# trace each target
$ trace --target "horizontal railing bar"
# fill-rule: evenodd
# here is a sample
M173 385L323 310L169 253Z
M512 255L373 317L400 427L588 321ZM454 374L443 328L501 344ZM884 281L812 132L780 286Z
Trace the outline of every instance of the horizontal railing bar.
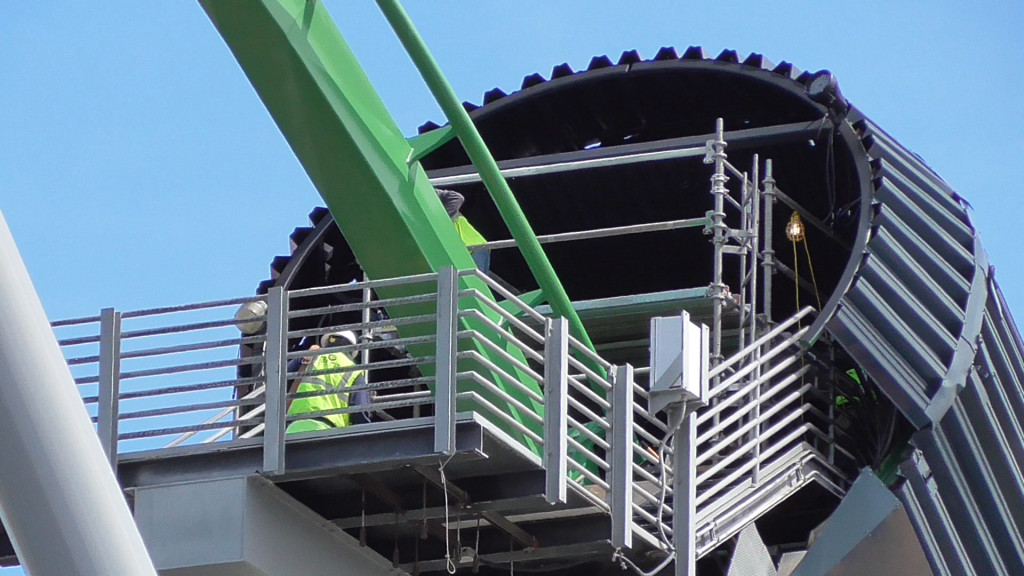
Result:
M593 412L586 406L570 395L567 398L568 405L573 408L581 412L586 418L606 431L610 431L610 424L603 418Z
M643 224L603 228L581 231L542 235L535 237L540 244L555 243L636 234L706 226L708 218L692 218ZM491 250L497 250L518 246L515 239L491 241L477 246L469 246L470 251Z
M539 403L543 403L543 397L527 387L515 377L475 350L460 351L457 355L457 360L470 360L479 363L486 369L495 373L507 384L514 387L532 400ZM536 380L542 382L543 378Z
M650 481L660 488L662 485L661 479L655 476L635 463L633 463L633 471L646 480ZM674 491L670 485L665 485L666 495L670 495L674 493Z
M740 457L748 456L752 456L750 451L754 445L765 442L770 439L772 435L784 428L802 415L805 410L801 408L798 408L761 434L760 438L753 438L734 450L734 452L730 454L697 476L697 485L702 484L712 477L718 472ZM765 453L767 451L762 451L761 458L766 458ZM744 434L738 434L737 439Z
M187 324L173 325L122 332L121 337L122 341L137 338L194 332L239 325L253 321L253 319L242 319L228 318L230 319L213 320L201 322L196 322Z
M711 369L708 374L708 378L711 379L719 375L726 369L746 356L767 342L774 339L808 314L814 310L809 306L804 308L746 346L741 350L734 354L724 362Z
M286 423L330 416L389 409L432 404L434 399L432 398L422 398L392 402L388 401L379 403L372 405L352 405L342 408L293 414L286 414Z
M569 339L570 350L577 352L583 355L594 362L605 370L610 370L613 365L601 357L591 350L575 337L570 334ZM602 378L596 378L599 380L605 380Z
M544 360L543 355L524 342L508 329L490 319L478 309L471 309L458 312L460 319L474 318L483 323L520 349L528 358L542 364ZM543 337L540 337L539 344L543 345Z
M591 440L594 444L607 452L611 450L610 444L604 439L592 431L586 428L584 424L571 417L567 417L567 422L571 427L584 436Z
M172 365L172 366L125 372L121 373L120 378L122 382L130 379L173 374L178 374L223 368L230 367L237 367L245 365L254 365L261 364L264 360L262 356L255 356L247 358L234 358L227 360L214 361L195 364Z
M437 273L432 272L396 278L376 280L369 280L351 284L340 284L329 286L292 290L288 292L290 298L304 297L327 294L338 292L361 292L367 289L375 290L378 288L403 285L414 285L437 281Z
M122 392L119 396L119 400L123 401L140 398L145 398L190 392L203 391L229 387L239 387L259 384L261 385L265 383L265 378L261 376L241 379L222 380L211 382L177 386L165 388L155 388L147 390L130 392Z
M373 391L389 389L394 389L418 385L424 385L434 383L434 377L421 376L417 377L368 383L339 388L330 388L323 390L317 390L289 393L285 396L291 400L314 398L344 394L361 391Z
M324 316L337 313L360 311L369 308L383 308L436 302L437 294L420 294L411 296L397 297L388 299L349 303L299 309L289 312L288 318L293 319L314 316Z
M524 416L539 424L543 424L544 420L540 415L536 414L533 409L525 405L520 401L504 392L497 386L484 378L475 372L472 372L473 375L472 380L482 387L501 397L506 402L510 403L517 409L522 412Z
M143 431L122 433L118 435L118 440L130 440L180 434L192 431L201 432L209 430L217 430L225 428L235 429L240 425L237 420L224 423L214 423L149 430ZM262 422L262 419L245 422L248 425L255 422Z
M172 406L131 412L127 412L120 414L119 420L124 421L176 414L199 412L228 407L234 408L259 405L263 403L262 399L253 398L251 399L234 399L197 404Z
M610 391L612 387L609 381L599 375L577 359L570 353L567 358L569 367L574 368L579 371L589 379L592 383L596 383L599 387L606 391Z
M460 290L459 296L466 296L475 297L487 307L499 315L505 320L539 344L544 344L544 336L525 323L524 321L508 311L476 289Z
M460 271L460 275L473 276L485 283L491 290L497 293L509 301L514 303L518 308L537 321L543 323L545 319L545 317L529 306L521 299L502 286L497 282L486 275L482 274L476 269L465 271Z
M595 506L605 511L609 511L610 509L609 505L599 497L588 490L578 482L573 482L571 481L567 483L569 488L585 499L590 501Z
M712 427L700 434L697 439L698 444L703 443L729 425L737 420L751 415L748 406L739 406L743 404L755 404L749 398L746 403L737 402L737 406L731 406L739 409L734 413L721 420ZM803 375L810 368L806 366L774 383L766 390L762 391L758 404L764 404L775 395L783 391ZM744 394L752 392L760 384L754 383L753 387ZM706 422L706 418L698 419L698 426ZM716 412L708 418L720 413L719 406L715 406Z
M57 328L93 323L97 323L101 321L101 316L92 316L73 318L55 321L50 323L51 328Z
M87 356L70 358L66 359L66 363L68 366L85 365L91 364L99 362L99 355L90 355L92 356Z
M762 355L760 361L749 363L727 377L720 384L709 390L708 397L712 398L716 396L733 385L742 378L753 371L760 365L766 364L771 359L786 351L808 332L811 326L805 326L787 338L778 345ZM800 354L803 350L797 349L795 356Z
M135 350L121 353L119 358L123 360L157 356L187 352L216 349L218 348L237 347L241 345L262 342L266 339L262 337L248 337L246 338L239 338L210 341L148 349Z
M765 461L777 452L789 447L793 441L805 434L804 426L800 426L781 440L771 446L768 452L762 453L761 458L757 461L751 461L746 463L742 466L722 479L717 483L699 492L694 505L699 507L703 505L713 496L730 486L734 481L745 473L756 467L759 462L763 467Z
M128 319L161 315L179 312L183 312L237 305L258 301L265 300L265 296L249 296L181 305L161 307L134 311L121 312L122 319Z
M285 355L286 360L308 357L315 358L335 353L343 353L353 358L356 352L367 350L384 349L396 347L431 343L437 341L434 333L422 336L417 336L384 341L374 341L364 342L353 345L348 345L320 348L316 350L304 349L288 351ZM290 332L288 338L296 338L310 331L309 330Z
M467 399L482 406L488 410L488 414L495 416L500 420L504 422L539 445L543 445L543 438L503 411L498 409L495 405L482 396L474 392L460 392L457 397Z
M633 382L634 393L638 395L644 399L649 399L649 394L647 390L642 387L639 383ZM641 369L634 369L634 377L638 376L637 372L640 370L644 370L643 374L644 373L649 374L650 368L645 368Z
M699 413L697 417L697 424L702 425L711 418L727 409L745 405L751 402L745 396L796 362L799 358L793 355L774 365L760 377L747 383L737 390L732 392L725 398L720 400L713 406ZM811 369L811 365L805 365L794 372L803 375Z
M633 503L632 508L635 515L639 516L651 524L657 526L659 522L656 517L635 503ZM661 523L666 535L671 536L673 535L673 529L663 522ZM671 512L671 510L666 506L661 509ZM635 486L633 490L638 490ZM657 501L654 502L657 506Z
M458 337L459 341L466 340L472 340L477 342L497 355L503 360L533 379L537 382L544 382L544 376L507 352L506 349L491 341L479 331L471 329L472 330L459 330Z
M603 410L607 411L611 409L611 403L602 398L595 393L587 386L579 382L576 377L569 377L567 380L569 387L578 391L588 399L596 404Z
M698 455L695 463L699 465L705 462L711 457L728 448L730 444L766 421L784 409L788 408L790 404L797 402L804 393L811 388L811 384L807 384L790 393L761 413L758 418L744 424L717 442L709 449Z
M567 439L568 451L570 455L569 460L573 460L572 455L579 454L586 460L597 466L606 472L610 471L610 467L608 463L602 460L595 454L581 443L571 437Z
M262 384L243 396L243 399L257 398L265 392L266 386ZM265 408L265 404L260 404L247 413L240 416L237 420L245 420L262 412ZM195 435L194 433L187 433L170 442L165 448L177 446ZM208 419L203 423L210 423L218 421L222 418L230 414L233 410L228 408ZM229 432L228 430L222 430L204 442L213 442Z
M595 485L607 491L611 491L609 485L603 481L596 475L579 463L570 458L567 461L567 467L581 474L585 478L590 481Z
M58 340L58 345L63 348L65 347L76 346L86 344L94 344L99 342L101 336L97 335L69 338Z

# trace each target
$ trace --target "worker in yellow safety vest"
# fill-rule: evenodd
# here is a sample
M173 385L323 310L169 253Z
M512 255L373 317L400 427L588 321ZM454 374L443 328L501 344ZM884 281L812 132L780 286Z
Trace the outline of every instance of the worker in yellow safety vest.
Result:
M354 387L365 387L366 379L364 370L324 373L356 365L346 353L333 349L340 346L356 345L356 336L351 330L325 334L321 339L321 346L310 346L310 351L326 350L323 354L307 356L301 360L301 367L297 370L303 374L294 380L289 390L289 394L323 392L338 390L338 394L330 394L296 398L290 402L287 413L292 416L322 412L369 404L369 390L362 389L351 392L345 390ZM287 434L346 427L352 423L369 422L369 413L345 414L316 415L310 418L295 420L287 427Z
M436 189L437 195L456 228L460 238L467 247L485 245L487 241L470 223L460 211L465 199L463 195L455 191L443 189ZM478 269L485 274L489 273L490 263L490 250L474 250L471 254Z

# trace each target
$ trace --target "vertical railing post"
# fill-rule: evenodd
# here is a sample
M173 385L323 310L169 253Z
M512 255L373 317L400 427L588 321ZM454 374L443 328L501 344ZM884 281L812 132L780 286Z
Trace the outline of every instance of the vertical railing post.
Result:
M674 436L673 479L673 541L676 552L675 569L675 576L691 576L695 575L696 549L696 442L697 435L696 412L679 406L678 410L683 411L682 421Z
M263 458L263 473L268 474L282 473L285 469L285 444L287 401L287 331L288 299L283 287L277 286L270 288L267 296L266 365L264 453Z
M100 322L99 367L99 398L97 418L97 431L101 444L116 475L117 467L120 363L121 314L110 307L101 311Z
M632 515L632 465L633 407L633 367L628 364L614 367L612 386L611 454L609 461L611 476L611 517L612 528L611 541L614 548L631 548L633 527Z
M448 455L455 452L455 420L457 352L458 279L455 267L445 267L438 272L437 290L436 345L435 365L436 369L435 402L434 451Z
M772 282L774 273L773 226L773 206L775 202L775 181L773 177L772 160L768 159L765 164L765 177L763 182L764 188L762 195L764 199L763 228L764 240L762 254L762 265L764 269L762 306L764 311L766 325L770 327L772 320Z
M567 494L567 423L568 333L568 321L561 317L547 320L545 328L544 369L544 398L545 402L544 435L545 499L549 504L561 504L566 502Z
M714 164L714 173L711 179L711 193L713 197L712 228L714 252L713 257L713 278L711 286L711 295L713 302L712 337L712 366L718 365L722 359L722 313L725 300L725 285L723 281L723 260L724 248L727 241L727 227L724 221L725 197L728 193L726 186L729 177L725 174L725 164L727 156L725 150L727 145L724 139L724 121L720 117L716 123L716 139L708 142L709 150L705 162Z

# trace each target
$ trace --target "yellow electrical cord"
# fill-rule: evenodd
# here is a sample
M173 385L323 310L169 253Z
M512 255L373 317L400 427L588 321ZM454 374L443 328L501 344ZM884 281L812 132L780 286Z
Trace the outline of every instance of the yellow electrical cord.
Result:
M810 272L818 309L820 311L822 307L820 296L820 292L817 284L803 222L797 212L793 212L785 230L787 238L791 241L793 248L794 277L795 291L796 312L800 310L799 262L798 257L797 243L802 242L804 246Z

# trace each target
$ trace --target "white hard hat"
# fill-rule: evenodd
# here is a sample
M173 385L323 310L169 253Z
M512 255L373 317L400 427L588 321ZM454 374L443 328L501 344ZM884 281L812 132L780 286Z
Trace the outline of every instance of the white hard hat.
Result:
M344 345L354 345L358 342L355 333L348 330L325 333L321 338L321 347L325 348L333 346Z

